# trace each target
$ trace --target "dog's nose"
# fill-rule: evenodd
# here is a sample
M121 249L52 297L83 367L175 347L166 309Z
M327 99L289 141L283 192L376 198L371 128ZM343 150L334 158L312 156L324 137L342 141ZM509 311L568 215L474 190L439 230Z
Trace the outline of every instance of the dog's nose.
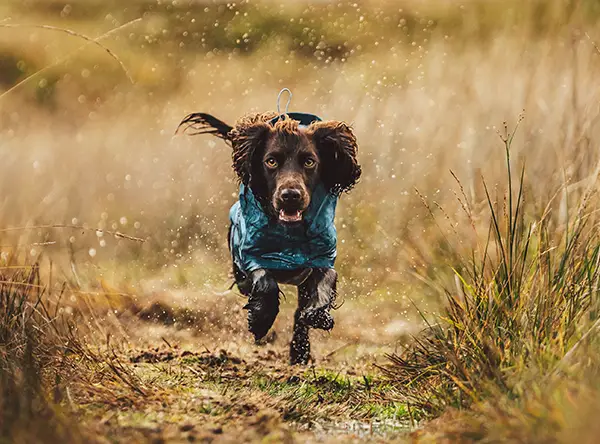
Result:
M298 189L287 188L281 191L281 198L284 202L288 202L290 203L299 201L301 198L301 193Z

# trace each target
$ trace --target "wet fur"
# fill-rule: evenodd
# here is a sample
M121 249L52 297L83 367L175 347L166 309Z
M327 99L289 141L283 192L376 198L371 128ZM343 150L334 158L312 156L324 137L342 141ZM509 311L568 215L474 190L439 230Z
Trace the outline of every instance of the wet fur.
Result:
M285 118L271 125L270 121L278 114L269 112L248 115L242 118L232 127L209 114L197 113L187 116L179 126L186 134L211 134L224 140L233 147L232 155L233 167L241 183L251 188L266 213L275 216L273 194L279 185L268 178L265 172L263 159L268 143L278 143L287 148L305 145L311 143L318 158L318 181L324 184L330 192L338 195L351 190L360 178L361 170L357 160L358 145L352 130L347 124L337 121L314 122L306 129L299 128L297 121ZM295 313L293 335L290 347L290 360L292 364L306 364L310 357L309 328L331 330L334 324L330 311L334 306L336 294L337 274L334 269L302 269L290 272L267 270L257 270L247 275L234 264L233 269L236 283L241 293L248 297L248 302L244 308L248 310L248 326L257 341L265 336L274 322L279 310L279 282L298 286L298 307ZM299 184L310 190L308 183ZM297 177L301 177L300 172L294 171Z
M351 129L347 124L337 121L327 121L312 123L306 131L306 135L313 140L318 149L320 158L323 163L321 178L329 189L338 194L352 189L360 177L361 173L361 168L357 160L358 145L355 137ZM260 156L255 154L263 148L269 135L275 134L279 138L287 138L299 137L298 121L283 119L272 125L268 122L278 115L275 113L251 114L239 120L229 134L233 147L233 167L241 182L250 187L261 196L264 196L264 178L257 174Z

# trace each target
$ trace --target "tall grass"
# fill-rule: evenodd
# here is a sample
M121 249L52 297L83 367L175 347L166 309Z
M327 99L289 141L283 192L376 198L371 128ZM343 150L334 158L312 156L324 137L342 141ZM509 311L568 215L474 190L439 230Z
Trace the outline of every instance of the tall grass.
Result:
M600 349L584 347L593 338L598 326L600 263L600 241L595 207L598 171L588 178L578 206L573 209L570 221L564 226L552 226L551 201L540 216L534 217L526 200L526 173L524 165L517 171L511 156L515 132L509 133L506 127L502 136L506 163L506 194L494 197L484 181L489 221L488 229L478 237L486 240L468 256L454 265L455 285L445 285L446 308L405 353L390 355L392 365L385 370L396 381L398 389L410 403L435 416L440 415L449 408L465 409L475 405L481 407L483 401L494 406L491 410L509 417L512 411L500 403L510 399L511 409L520 406L520 413L527 416L525 404L535 393L545 393L543 407L553 409L557 400L551 400L552 385L568 374L582 382L587 369L600 369ZM463 257L458 238L450 248L456 252L455 257ZM550 417L541 422L556 432L557 422ZM525 435L534 440L543 440L547 433L539 436ZM586 355L581 357L579 347L586 348ZM516 430L504 433L504 439ZM495 428L492 423L485 428Z
M79 428L65 417L56 406L63 396L59 387L65 356L73 339L61 323L58 314L51 309L44 297L44 287L41 282L38 264L30 266L18 266L11 261L3 262L0 274L0 440L8 442L76 442L80 440Z
M72 296L78 291L65 283L54 288L51 281L43 282L40 264L19 265L17 256L5 256L0 264L0 442L30 443L79 443L90 437L92 432L80 426L77 421L80 407L93 403L112 405L118 403L132 403L132 399L143 398L146 394L137 377L110 345L109 320L101 326L97 316L106 314L107 308L98 303L92 304L86 295L78 294L77 300ZM46 268L45 273L53 273Z

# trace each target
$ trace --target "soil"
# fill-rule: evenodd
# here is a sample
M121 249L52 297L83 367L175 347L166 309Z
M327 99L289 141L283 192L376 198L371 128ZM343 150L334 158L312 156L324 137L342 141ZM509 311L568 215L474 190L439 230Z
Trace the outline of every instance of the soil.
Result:
M69 396L78 407L81 423L105 442L204 442L225 443L256 442L377 442L404 441L410 429L406 408L396 397L392 386L380 373L377 366L386 363L385 354L400 346L414 330L388 310L383 317L371 301L363 308L359 301L348 301L334 313L337 325L331 333L316 331L311 332L312 360L308 366L289 366L288 361L288 343L291 333L295 296L282 300L282 310L267 339L256 345L245 327L244 299L234 291L222 293L165 290L111 302L111 309L93 315L105 331L109 344L99 344L97 356L107 360L105 375L75 386Z

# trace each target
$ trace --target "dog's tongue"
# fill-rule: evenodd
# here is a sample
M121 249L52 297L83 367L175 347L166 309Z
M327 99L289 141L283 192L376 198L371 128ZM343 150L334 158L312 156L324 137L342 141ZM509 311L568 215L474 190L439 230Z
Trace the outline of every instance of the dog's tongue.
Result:
M289 213L285 212L283 209L279 211L279 219L284 222L298 222L302 220L302 213L301 211L297 211L294 213Z

